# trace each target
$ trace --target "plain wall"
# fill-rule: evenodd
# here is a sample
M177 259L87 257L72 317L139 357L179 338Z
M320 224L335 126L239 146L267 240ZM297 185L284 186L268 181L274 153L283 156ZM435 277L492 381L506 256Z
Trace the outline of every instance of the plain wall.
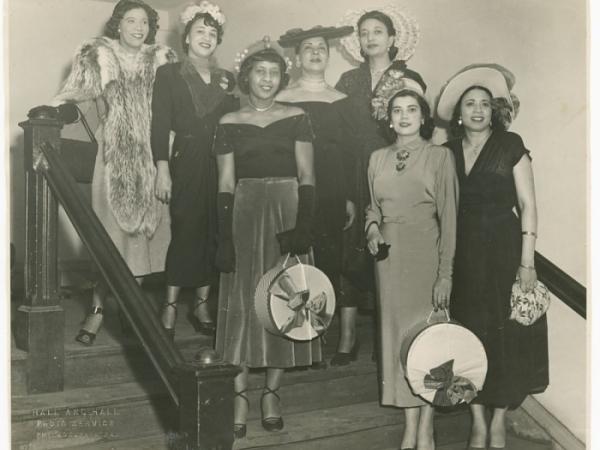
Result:
M434 102L445 80L465 65L476 62L496 62L514 71L517 81L514 91L521 99L521 111L511 129L521 135L533 156L539 215L538 250L581 283L586 285L587 161L586 1L582 0L452 0L407 1L396 2L415 16L421 28L421 41L414 56L408 63L409 67L420 72L427 83L429 99ZM12 194L11 237L22 261L24 222L23 213L22 134L16 123L24 120L29 107L48 101L58 90L76 45L85 38L99 33L114 4L108 2L85 0L12 0L9 5L9 75ZM384 3L350 0L325 2L320 0L224 0L219 2L227 17L224 40L217 53L221 66L231 70L236 53L266 34L276 38L290 28L335 24L347 9L364 8L373 9ZM586 322L555 299L549 311L551 384L546 393L535 397L581 439L585 441ZM164 9L159 39L178 48L180 6L189 2L156 0L154 4ZM352 66L333 48L327 80L334 85L341 73ZM80 244L68 226L63 226L61 255L81 255ZM444 131L438 131L434 137L437 143L444 140Z

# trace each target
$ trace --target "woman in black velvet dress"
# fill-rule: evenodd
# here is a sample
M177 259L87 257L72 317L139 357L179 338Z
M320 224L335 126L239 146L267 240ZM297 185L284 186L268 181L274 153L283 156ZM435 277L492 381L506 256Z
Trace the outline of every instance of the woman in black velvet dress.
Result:
M181 16L187 20L183 37L183 46L187 56L182 62L161 67L156 76L153 93L151 143L158 170L155 193L162 202L169 203L170 209L172 236L166 259L167 295L162 314L162 325L174 336L177 300L181 287L191 287L195 289L195 303L189 317L196 330L206 334L214 334L215 327L210 317L207 303L211 280L214 276L214 262L216 227L216 164L211 152L216 124L222 115L239 107L237 99L228 93L234 86L233 75L209 64L209 60L222 38L224 16L212 10L215 17L195 4L187 8ZM169 158L169 137L172 130L175 134L172 153Z
M471 404L473 420L470 444L474 448L486 448L488 436L490 448L504 448L506 438L505 415L507 409L519 406L528 394L542 392L548 384L547 325L545 315L529 327L510 320L510 301L512 284L518 279L523 291L533 290L536 280L534 262L537 216L531 158L519 134L507 131L516 110L510 93L515 77L503 67L495 65L473 65L463 70L449 81L439 97L438 114L443 120L450 120L450 131L455 138L445 144L455 155L460 191L453 289L450 305L451 315L477 335L484 345L488 359L488 370L483 389ZM487 426L484 407L493 408L491 423Z
M315 182L313 162L312 131L309 119L301 108L276 103L275 96L287 83L287 65L280 53L274 49L270 41L266 38L245 53L239 69L238 84L242 92L248 94L248 104L236 112L225 115L220 121L215 142L219 174L217 203L219 234L216 262L221 273L219 293L219 319L217 324L216 349L226 362L242 366L242 372L235 378L234 433L237 438L245 436L249 404L247 394L249 368L266 368L265 384L260 402L263 429L276 432L284 427L278 393L285 368L310 365L321 360L320 340L301 342L267 332L255 310L254 294L260 279L266 272L282 262L287 253L296 254L305 264L312 261L310 230L314 215Z

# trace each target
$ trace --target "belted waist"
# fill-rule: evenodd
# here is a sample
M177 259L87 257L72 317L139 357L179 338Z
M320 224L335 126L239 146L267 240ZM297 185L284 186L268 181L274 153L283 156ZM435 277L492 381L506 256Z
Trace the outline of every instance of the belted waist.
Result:
M418 214L407 216L382 216L382 223L388 223L409 224L424 223L431 221L436 221L436 216L430 213L425 214Z

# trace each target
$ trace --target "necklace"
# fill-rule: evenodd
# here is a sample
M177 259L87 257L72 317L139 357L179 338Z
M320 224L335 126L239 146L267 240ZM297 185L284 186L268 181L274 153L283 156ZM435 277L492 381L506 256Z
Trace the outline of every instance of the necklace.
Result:
M468 150L465 148L465 154L466 152L469 156L476 157L477 157L485 143L486 143L491 133L488 133L486 136L477 143L473 143L467 138L465 138L465 143L468 144L464 147L469 147Z
M261 107L256 106L250 98L248 98L248 102L251 107L258 112L265 112L271 109L275 104L276 103L274 99L272 101L270 105L266 107L261 108Z
M325 79L314 80L301 77L298 81L299 81L300 86L301 85L308 90L313 91L321 91L327 88L327 84L325 80Z

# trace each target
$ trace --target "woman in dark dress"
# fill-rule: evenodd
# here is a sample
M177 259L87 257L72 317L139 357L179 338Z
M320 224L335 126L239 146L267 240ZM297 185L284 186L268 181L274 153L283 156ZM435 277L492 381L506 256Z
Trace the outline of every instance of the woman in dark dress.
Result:
M364 255L366 243L364 236L364 212L370 201L367 177L367 170L369 158L372 152L389 144L382 126L371 115L371 98L383 74L393 70L401 72L402 76L416 80L425 90L426 86L419 74L407 68L405 61L411 57L418 42L418 27L412 18L390 5L379 10L350 12L344 16L343 24L355 26L357 32L340 39L348 57L361 65L342 74L335 88L348 96L349 109L353 111L355 119L354 130L356 137L357 152L356 159L356 188L355 205L358 212L353 227L345 234L344 251L345 267L342 279L342 289L345 295L341 298L341 333L337 353L332 362L345 361L356 354L357 346L355 327L357 308L360 297L373 292L374 286L372 261L370 257L357 258L361 254L355 249L362 249ZM357 259L368 264L355 266Z
M309 114L315 135L314 150L316 185L316 212L318 219L314 225L314 233L315 241L313 247L315 265L325 273L333 284L338 301L343 303L340 282L342 263L343 232L351 226L356 213L354 203L356 176L354 142L356 137L352 128L352 109L347 96L327 84L325 80L325 72L329 59L329 39L333 39L353 32L352 27L318 27L306 30L292 29L280 38L279 43L284 47L295 47L296 62L301 72L300 77L278 95L277 100L299 106ZM332 364L344 365L350 362L349 353L333 359Z
M451 315L476 334L484 345L488 359L488 371L483 389L471 405L473 421L469 445L474 448L486 448L489 433L489 448L505 448L505 411L519 406L527 394L542 392L548 384L547 324L545 316L529 327L509 320L511 288L517 278L523 291L531 291L536 281L534 262L537 216L531 158L519 135L506 131L516 111L510 92L515 78L506 68L495 65L473 65L462 70L447 83L440 97L437 111L441 119L450 120L450 130L455 138L445 144L455 154L460 190L453 291L451 301ZM485 406L494 409L488 430L485 416Z
M260 277L282 261L283 255L289 252L299 256L303 262L310 262L311 229L314 213L314 181L312 132L308 118L301 108L275 103L275 96L287 83L287 63L267 38L240 55L238 83L241 91L248 94L248 104L236 112L225 115L220 121L215 144L219 172L217 204L219 231L216 262L221 274L219 294L219 318L217 323L216 348L225 361L242 366L242 373L235 378L234 433L239 438L246 435L246 421L249 405L246 393L249 368L266 368L265 386L261 398L262 426L270 432L283 429L278 392L285 368L310 365L321 360L320 341L298 342L268 332L258 318L254 305L254 296Z
M175 330L177 300L181 287L194 287L196 296L194 307L189 317L196 330L206 334L214 334L215 327L210 317L207 301L210 287L210 280L214 273L214 262L216 226L216 168L214 158L211 153L215 128L219 119L222 115L239 107L237 100L227 93L234 85L233 75L210 64L210 59L222 38L225 18L216 5L204 2L200 5L190 5L181 15L185 30L183 34L183 46L187 56L182 62L163 66L157 73L153 92L151 143L158 170L156 185L156 195L162 202L169 203L170 209L172 238L168 249L166 263L167 291L166 303L162 313L162 324L173 337ZM172 154L169 158L169 139L171 130L175 133Z

